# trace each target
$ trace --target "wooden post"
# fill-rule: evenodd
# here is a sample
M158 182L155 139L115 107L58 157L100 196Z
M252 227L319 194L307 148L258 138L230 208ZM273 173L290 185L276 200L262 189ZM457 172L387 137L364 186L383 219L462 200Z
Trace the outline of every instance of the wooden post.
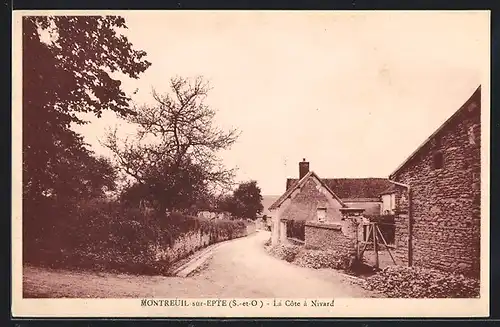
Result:
M375 258L375 266L378 270L379 266L379 262L378 249L377 235L376 228L376 223L372 223L372 229L374 246Z
M363 241L363 247L360 252L359 254L359 258L362 259L364 253L368 244L369 239L371 231L371 225L366 225L368 226L367 231L367 236L366 240Z
M354 221L356 230L356 260L360 259L359 258L359 224L357 224L357 221Z
M387 250L394 264L396 264L396 262L390 250L389 246L380 230L378 226L377 225L377 230L383 242L384 243Z

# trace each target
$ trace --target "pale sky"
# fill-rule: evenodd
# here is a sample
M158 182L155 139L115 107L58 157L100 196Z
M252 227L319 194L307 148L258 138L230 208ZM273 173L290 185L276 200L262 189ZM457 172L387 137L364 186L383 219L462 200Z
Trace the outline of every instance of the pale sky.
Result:
M122 12L129 30L125 32L135 48L145 50L152 65L138 80L123 80L125 89L129 93L138 88L139 92L131 97L138 103L150 102L152 86L159 92L168 92L168 79L175 76L194 77L200 74L209 80L213 88L206 102L218 110L217 121L220 126L238 128L243 133L234 146L221 154L227 167L238 167L237 181L256 180L264 195L278 195L284 192L286 178L298 176L298 162L304 157L310 162L310 166L320 177L386 177L400 164L438 127L464 103L478 86L488 80L490 74L482 68L489 57L489 14L485 12L468 13L456 11L452 13L426 12L278 12L193 12L146 11L142 12ZM98 154L107 154L98 142L107 127L121 122L109 113L78 129ZM121 133L131 129L121 124Z

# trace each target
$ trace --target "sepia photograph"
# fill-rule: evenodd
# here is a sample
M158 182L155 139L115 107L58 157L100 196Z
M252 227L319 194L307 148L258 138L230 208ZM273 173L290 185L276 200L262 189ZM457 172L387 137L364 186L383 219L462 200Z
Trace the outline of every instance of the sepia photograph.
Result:
M157 11L19 11L13 13L13 254L13 305L22 315L89 315L106 314L172 316L361 316L373 313L383 316L395 306L387 315L437 316L440 302L446 315L488 314L489 262L489 11L392 11ZM110 300L130 300L126 306L113 305ZM401 299L419 301L411 306Z

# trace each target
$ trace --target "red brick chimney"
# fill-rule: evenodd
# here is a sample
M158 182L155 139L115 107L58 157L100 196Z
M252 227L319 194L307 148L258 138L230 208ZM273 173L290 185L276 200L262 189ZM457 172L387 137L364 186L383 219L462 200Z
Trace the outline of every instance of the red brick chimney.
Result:
M299 180L303 178L309 171L309 162L307 162L305 158L304 158L302 162L299 162Z

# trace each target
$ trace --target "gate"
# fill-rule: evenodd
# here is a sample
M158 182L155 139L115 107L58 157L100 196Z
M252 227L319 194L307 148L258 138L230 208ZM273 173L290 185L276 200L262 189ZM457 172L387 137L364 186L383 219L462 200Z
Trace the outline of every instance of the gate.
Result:
M386 240L380 228L380 224L384 223L369 221L371 222L365 222L360 225L362 225L361 232L363 237L361 242L358 243L357 251L359 260L363 261L363 257L368 246L373 249L374 255L374 259L373 266L378 269L380 268L379 253L381 248L386 250L392 260L393 263L396 264L396 262L391 251L391 247Z

